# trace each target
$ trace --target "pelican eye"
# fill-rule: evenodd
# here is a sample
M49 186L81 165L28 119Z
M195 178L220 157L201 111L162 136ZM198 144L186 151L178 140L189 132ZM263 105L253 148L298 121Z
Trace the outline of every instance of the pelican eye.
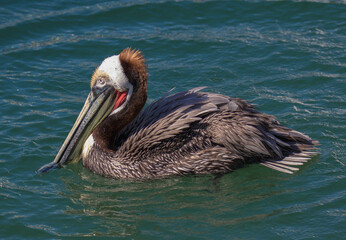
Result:
M97 80L97 85L101 86L105 85L106 81L103 79L101 78Z

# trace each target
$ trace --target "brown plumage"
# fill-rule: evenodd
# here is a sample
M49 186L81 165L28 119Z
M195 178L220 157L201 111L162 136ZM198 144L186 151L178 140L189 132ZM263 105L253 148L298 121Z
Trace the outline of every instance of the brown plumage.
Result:
M91 82L92 90L80 115L53 163L44 166L38 172L45 172L52 168L60 167L77 158L82 158L83 165L92 171L103 176L117 178L144 179L159 178L174 175L199 174L223 174L252 163L259 163L265 166L282 172L289 173L299 170L296 166L301 165L315 155L314 145L318 143L302 133L280 125L273 116L261 113L245 101L237 98L231 98L220 94L201 92L202 88L195 88L188 91L162 97L142 110L147 98L147 74L145 60L141 52L127 48L120 55L107 58L94 73Z
M217 94L200 92L201 88L191 90L165 97L151 104L134 119L133 118L139 111L133 107L129 104L127 109L115 116L111 116L103 121L93 133L95 143L88 156L82 159L83 165L98 174L109 177L120 178L155 178L173 175L214 173L219 174L226 173L250 163L258 163L283 172L290 173L299 169L291 166L300 165L316 153L311 151L316 141L301 133L280 125L274 117L257 111L245 101ZM147 74L145 70L144 58L140 52L127 49L120 54L120 59L126 75L134 86L134 94L139 94L141 100L136 99L132 103L146 99L146 82ZM104 136L97 133L104 128L112 130L112 137L107 140L109 144L106 149L101 143ZM122 128L115 130L108 125L117 125L121 124Z

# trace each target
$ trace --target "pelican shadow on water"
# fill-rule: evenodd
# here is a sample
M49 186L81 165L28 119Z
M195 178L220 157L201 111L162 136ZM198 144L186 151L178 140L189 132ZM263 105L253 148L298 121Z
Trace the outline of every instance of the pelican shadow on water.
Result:
M144 57L140 51L127 48L117 55L106 58L95 71L91 79L91 91L76 121L53 162L45 165L37 171L42 174L54 168L59 168L69 163L76 162L82 160L82 165L95 173L106 177L134 179L146 179L159 178L175 175L200 174L223 174L252 163L259 163L272 169L286 173L292 173L298 170L297 166L305 163L316 153L314 146L318 143L304 134L281 125L273 116L259 112L254 107L243 100L213 93L203 92L201 87L163 97L148 106L143 110L147 97L147 71Z

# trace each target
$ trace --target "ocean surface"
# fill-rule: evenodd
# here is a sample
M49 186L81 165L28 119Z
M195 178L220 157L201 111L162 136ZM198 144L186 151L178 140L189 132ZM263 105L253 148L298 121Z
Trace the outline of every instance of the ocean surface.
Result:
M13 0L0 2L0 225L0 239L79 239L86 236L96 239L118 238L123 239L345 239L346 233L346 103L346 2L327 0L275 1L104 1L61 0L39 1ZM259 110L276 116L281 124L303 132L320 142L319 154L293 175L277 172L260 165L252 165L221 177L218 181L213 181L213 176L186 176L141 182L109 179L95 175L78 163L42 176L34 172L42 165L52 161L72 126L88 94L90 78L95 68L107 57L119 53L127 46L142 50L147 60L149 74L148 87L148 104L174 88L176 92L199 86L209 86L208 91L246 99L255 105Z

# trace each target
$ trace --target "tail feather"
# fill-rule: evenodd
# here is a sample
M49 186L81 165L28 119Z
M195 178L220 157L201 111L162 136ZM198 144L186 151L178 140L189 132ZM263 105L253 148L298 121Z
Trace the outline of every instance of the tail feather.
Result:
M296 166L303 165L305 161L290 161L283 160L279 161L280 164L287 165Z
M276 126L271 129L270 134L275 137L275 142L280 148L284 155L284 157L278 157L277 155L278 159L269 159L260 164L272 169L282 172L291 174L299 170L298 166L302 165L310 160L313 156L317 154L316 148L315 146L319 144L318 141L313 140L308 136L304 134L289 128L283 126L279 124L275 124Z
M263 163L260 164L262 165L275 170L285 173L292 174L294 173L291 171L292 169L290 170L285 168L281 166L277 166L279 165L274 163L275 162L268 162L270 161ZM298 168L295 168L294 171L299 170Z
M268 160L259 164L275 170L286 173L293 174L294 172L299 170L299 168L291 166L300 166L309 161L312 157L318 153L319 152L315 152L311 151L314 147L310 145L309 151L305 151L300 148L301 152L296 152L289 155L280 160Z

